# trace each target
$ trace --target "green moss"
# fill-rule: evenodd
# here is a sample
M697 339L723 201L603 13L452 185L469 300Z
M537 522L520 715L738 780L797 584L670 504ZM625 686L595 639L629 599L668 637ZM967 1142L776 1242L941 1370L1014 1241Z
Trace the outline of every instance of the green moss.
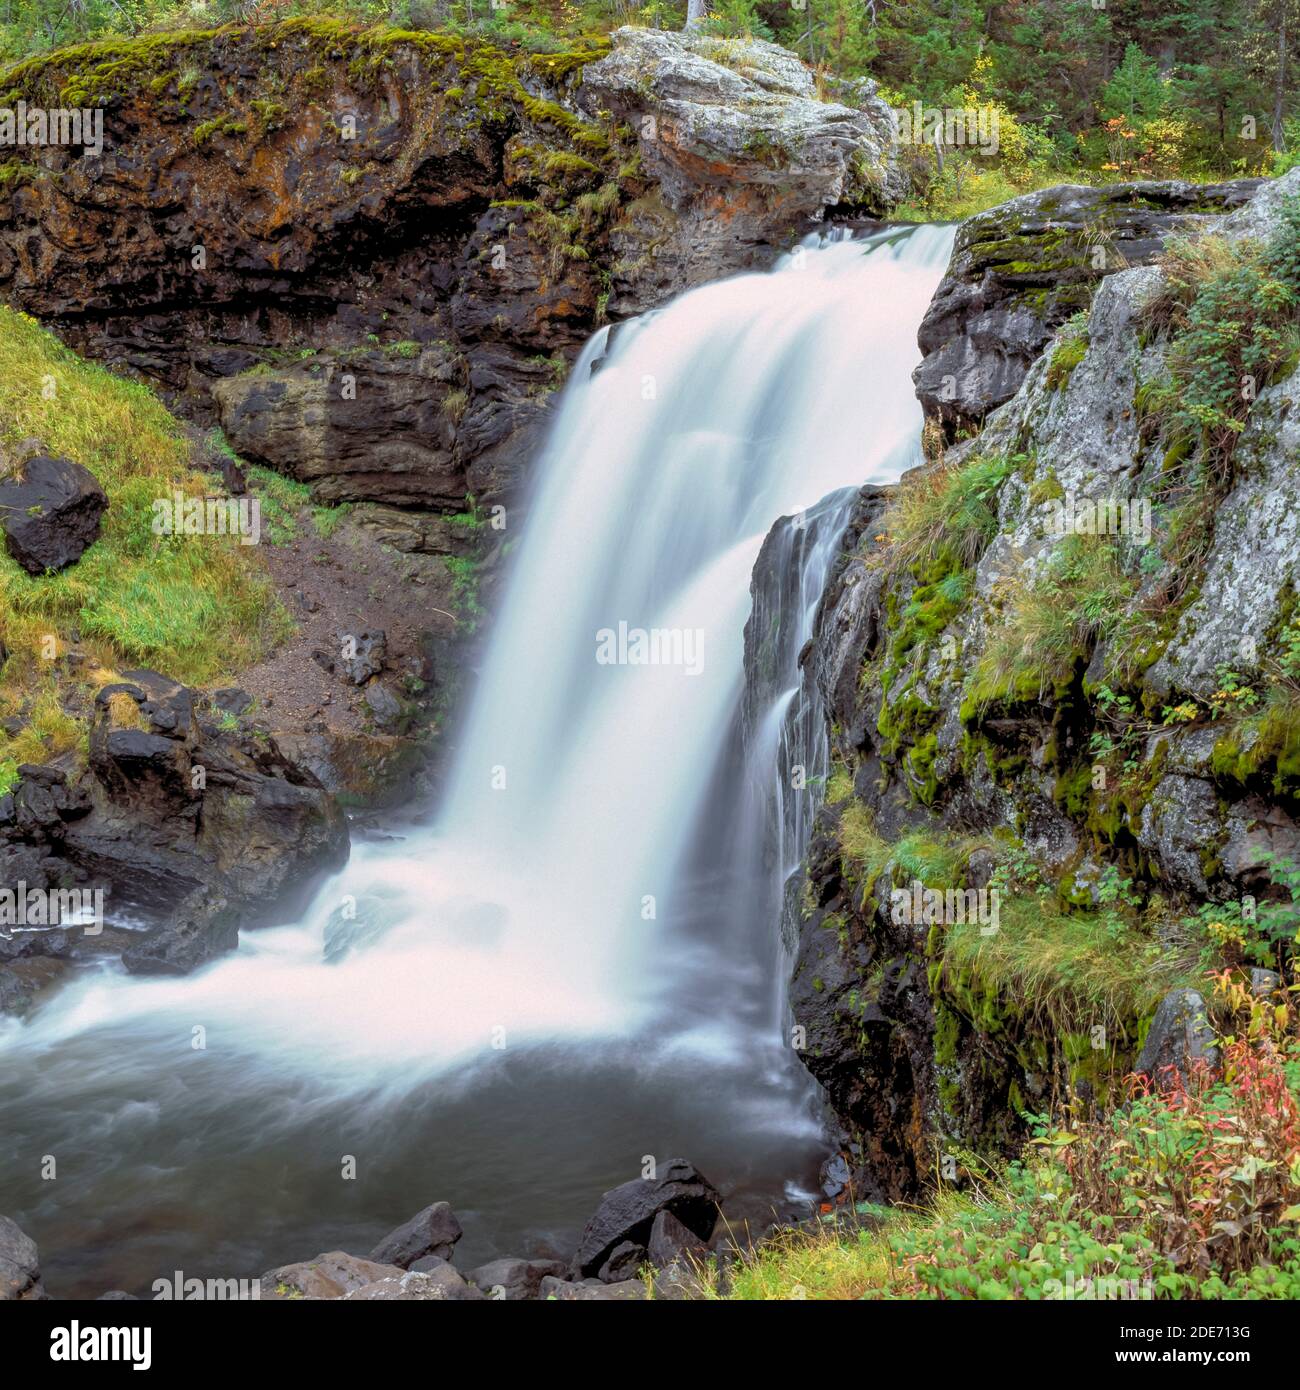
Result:
M1049 470L1045 476L1032 484L1029 489L1028 500L1031 506L1038 506L1050 501L1064 499L1065 491L1054 470Z
M1240 721L1216 742L1211 757L1211 770L1216 778L1238 788L1264 791L1293 800L1300 796L1300 699L1283 693L1272 700L1261 714Z
M1053 350L1046 374L1046 384L1049 390L1058 391L1064 389L1076 367L1081 363L1087 352L1090 342L1087 326L1088 318L1086 314L1081 313L1071 318L1062 328L1060 338Z

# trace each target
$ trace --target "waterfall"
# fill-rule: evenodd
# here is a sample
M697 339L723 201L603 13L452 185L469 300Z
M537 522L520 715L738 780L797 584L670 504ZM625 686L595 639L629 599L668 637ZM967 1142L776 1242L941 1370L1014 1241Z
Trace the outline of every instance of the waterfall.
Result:
M576 364L535 470L535 493L443 804L431 826L360 845L298 924L245 935L237 952L185 980L129 979L110 968L78 977L26 1022L0 1026L0 1203L89 1286L94 1276L65 1249L89 1222L101 1232L105 1269L193 1271L208 1246L227 1241L214 1273L246 1272L347 1242L362 1250L389 1224L439 1196L468 1209L466 1245L502 1254L527 1231L564 1231L648 1153L686 1152L719 1182L764 1196L818 1151L807 1080L781 1036L783 963L777 926L784 887L803 852L827 761L819 706L797 663L857 485L891 480L917 461L920 414L910 387L917 327L949 256L951 231L924 227L859 240L809 240L769 272L708 285L589 343ZM40 1184L39 1156L53 1151L80 1174L75 1183ZM355 1152L367 1181L339 1196L338 1154ZM168 1217L152 1219L159 1172L169 1184ZM218 1224L222 1209L242 1212L238 1241Z

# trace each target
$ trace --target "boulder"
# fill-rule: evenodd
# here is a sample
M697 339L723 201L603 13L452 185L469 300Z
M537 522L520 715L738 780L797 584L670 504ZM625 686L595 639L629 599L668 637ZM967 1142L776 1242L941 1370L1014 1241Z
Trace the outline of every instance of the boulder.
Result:
M547 1260L528 1260L520 1258L500 1258L468 1272L467 1278L488 1296L505 1301L532 1300L538 1298L541 1282L548 1277L562 1278L566 1268L559 1262Z
M647 1248L648 1259L660 1270L687 1257L703 1258L708 1252L707 1243L684 1225L671 1211L662 1210L655 1218Z
M687 1161L675 1158L660 1165L656 1178L631 1180L606 1193L583 1233L575 1262L584 1275L595 1275L620 1245L629 1242L644 1247L650 1238L656 1217L662 1212L670 1212L684 1227L704 1241L713 1233L721 1197L717 1190Z
M148 975L185 975L237 947L243 913L223 897L209 898L201 888L189 895L169 920L159 928L146 934L140 942L127 948L122 955L122 963L130 973Z
M459 1222L446 1201L431 1204L388 1235L370 1254L370 1260L407 1269L416 1261L431 1255L449 1261L463 1232Z
M427 1272L411 1271L398 1275L390 1275L345 1294L348 1301L487 1301L487 1295L463 1278L451 1265L444 1263L440 1268Z
M297 910L317 875L342 865L347 856L348 834L343 811L312 774L283 755L274 739L258 728L226 728L200 711L195 692L153 671L130 671L124 681L99 692L91 730L88 775L81 781L91 809L64 828L61 852L87 875L110 888L114 904L133 907L172 926L181 941L210 933L214 951L231 945L221 900L239 912L246 926L288 919Z
M335 633L333 648L314 651L313 656L319 666L352 685L361 686L384 670L387 657L387 644L385 631L380 630L355 633Z
M541 1281L539 1296L540 1300L577 1301L631 1301L647 1299L648 1295L646 1286L642 1280L632 1280L611 1284L602 1284L598 1281L576 1283L549 1276Z
M897 121L870 81L844 87L839 101L822 100L812 73L796 55L776 45L756 40L721 39L700 33L625 27L612 33L612 53L584 69L577 100L587 111L609 110L638 132L643 166L658 184L656 200L638 206L613 241L628 240L623 266L616 269L612 302L620 315L641 310L671 286L674 292L750 265L765 264L790 227L820 218L827 206L879 215L906 196L907 180L897 161ZM654 243L653 257L643 255L647 241Z
M41 453L26 460L16 475L0 480L0 525L4 528L9 553L30 575L62 570L77 561L99 535L101 520L109 499L90 470L66 458L54 457Z
M958 230L951 262L920 327L917 340L925 358L912 375L926 415L940 422L951 439L960 430L978 426L992 409L1015 396L1028 370L1066 320L1089 305L1096 282L1112 273L1152 262L1162 254L1169 235L1189 232L1248 202L1263 181L1247 179L1212 185L1157 180L1095 187L1062 185L1030 193L966 220Z
M1145 1043L1135 1068L1136 1072L1147 1076L1162 1087L1172 1083L1175 1077L1185 1080L1197 1066L1215 1070L1219 1063L1219 1052L1215 1033L1208 1021L1204 998L1192 989L1180 989L1171 992L1162 999L1150 1026Z
M617 1283L636 1278L639 1271L646 1261L647 1253L646 1247L631 1241L624 1241L615 1246L597 1272L597 1278L604 1283Z
M195 692L156 672L137 670L97 693L92 716L88 766L71 781L64 765L21 765L16 789L0 798L0 879L34 888L77 887L103 891L110 914L128 911L152 924L146 930L119 934L127 969L141 973L183 974L236 947L240 928L292 920L322 874L343 865L349 836L342 809L310 771L284 755L266 731L255 726L227 729ZM0 950L0 1013L26 1011L37 993L58 976L78 938L44 932Z
M315 1259L273 1269L261 1277L262 1299L292 1300L297 1299L336 1299L386 1280L399 1280L407 1273L398 1267L365 1260L341 1251L334 1251L318 1255Z
M425 346L408 358L376 351L344 359L328 353L290 367L247 373L215 382L212 389L224 432L238 454L311 485L313 500L322 503L369 501L399 506L455 508L463 504L468 488L463 464L456 453L456 423L445 401L455 391L461 391L463 363L447 344ZM346 373L356 390L344 393L342 378Z
M37 1246L11 1219L0 1215L0 1301L41 1301L48 1297L42 1284Z

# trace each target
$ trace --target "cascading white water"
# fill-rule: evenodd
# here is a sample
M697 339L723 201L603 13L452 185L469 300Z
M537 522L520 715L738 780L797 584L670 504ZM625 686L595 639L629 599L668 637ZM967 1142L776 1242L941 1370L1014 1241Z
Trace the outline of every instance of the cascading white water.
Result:
M704 287L588 346L576 365L536 473L537 489L445 803L432 827L394 842L360 844L299 925L245 935L238 953L185 980L135 980L107 971L75 980L28 1022L2 1028L0 1210L32 1206L52 1222L70 1219L46 1191L10 1176L47 1150L56 1100L68 1131L114 1133L144 1119L171 1143L196 1125L218 1137L226 1114L244 1143L301 1152L304 1127L365 1111L369 1138L421 1106L441 1107L448 1126L466 1082L535 1057L538 1094L563 1095L578 1143L597 1144L612 1088L592 1079L602 1067L619 1069L619 1106L630 1071L653 1093L666 1075L708 1087L711 1119L752 1145L756 1129L793 1126L794 1065L779 1043L775 944L781 885L802 852L812 797L770 808L781 761L803 756L814 783L825 758L793 665L857 484L891 479L916 461L920 414L911 390L916 328L946 263L952 233L928 227L871 239L803 245L774 271ZM772 626L768 671L742 710L743 640L755 560L774 522L799 513L784 560L798 569L789 603L758 596L754 617ZM708 1143L684 1120L657 1133L652 1099L607 1153L586 1164L585 1206L642 1153ZM495 1121L474 1111L475 1146L540 1143L519 1125L546 1125L519 1094ZM620 631L677 639L663 664L606 663ZM182 1204L203 1205L202 1163L188 1165ZM209 1039L201 1077L183 1051L198 1024ZM118 1188L131 1185L128 1162L99 1158ZM420 1189L396 1213L431 1199Z

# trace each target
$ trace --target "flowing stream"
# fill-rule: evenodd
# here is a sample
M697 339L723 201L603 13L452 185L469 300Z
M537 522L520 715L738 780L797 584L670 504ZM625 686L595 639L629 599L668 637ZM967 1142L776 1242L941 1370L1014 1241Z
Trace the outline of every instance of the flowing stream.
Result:
M534 466L535 494L445 799L431 824L360 844L298 924L244 935L237 953L184 980L136 979L108 966L81 974L26 1021L0 1024L0 1208L37 1240L54 1296L95 1295L113 1286L144 1295L160 1276L240 1278L335 1247L360 1253L430 1200L449 1199L466 1228L457 1263L570 1248L603 1190L640 1174L643 1156L688 1157L725 1191L733 1221L810 1192L825 1148L814 1088L787 1043L780 917L784 889L803 852L827 758L820 709L796 663L858 484L892 479L919 460L920 413L910 383L917 327L949 257L951 231L923 229L805 244L772 271L698 288L644 319L596 334L575 366L547 445Z

